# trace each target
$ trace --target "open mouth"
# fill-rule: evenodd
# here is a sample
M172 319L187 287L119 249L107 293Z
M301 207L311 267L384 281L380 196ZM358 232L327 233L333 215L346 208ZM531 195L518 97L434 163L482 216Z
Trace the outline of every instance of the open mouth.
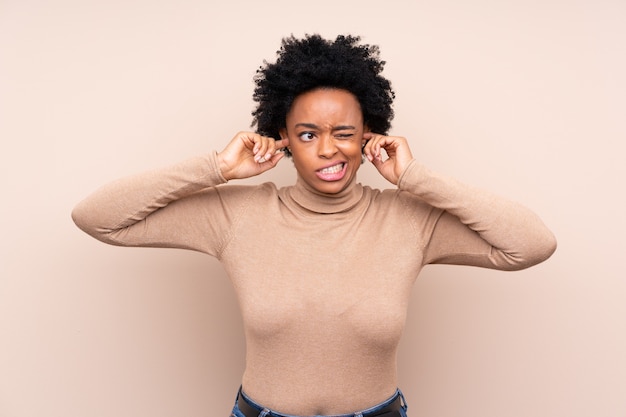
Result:
M344 177L346 170L347 165L344 161L335 165L323 168L317 171L316 172L317 176L321 179L325 181L335 181L340 180Z
M340 163L338 164L330 167L324 168L318 171L319 172L324 175L333 174L335 174L342 171L344 167L345 163Z

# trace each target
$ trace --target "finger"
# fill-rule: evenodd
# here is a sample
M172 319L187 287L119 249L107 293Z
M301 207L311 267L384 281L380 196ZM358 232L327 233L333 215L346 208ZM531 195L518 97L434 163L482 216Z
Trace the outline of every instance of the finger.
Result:
M283 153L285 148L289 145L289 139L282 139L276 140L268 136L267 149L266 153L262 155L260 150L258 154L261 155L256 162L261 163L268 161L273 158L273 156L279 153Z
M376 138L380 135L370 132L368 132L363 135L363 138L367 140L363 149L363 153L370 162L374 159L373 147L376 142Z
M262 139L263 143L260 147L258 152L255 156L255 160L260 163L270 160L278 151L278 145L277 141L272 138L268 137L263 137Z
M372 161L376 159L381 160L381 147L385 147L385 143L386 143L389 137L381 135L377 135L371 139L371 144L370 151L371 159Z
M387 153L387 154L391 156L389 152L393 153L400 146L401 146L403 142L403 138L394 136L393 137L389 136L381 137L381 140L377 144L377 152L380 157L380 148L384 149Z
M239 153L240 152L252 150L254 143L251 139L250 134L246 132L238 132L229 144L231 146L235 147Z
M286 139L275 140L275 145L276 149L281 149L286 147L289 145L289 141L287 137Z
M279 150L276 151L276 152L266 159L265 157L262 157L258 162L260 166L269 169L275 166L285 155L285 153Z
M285 153L281 151L277 151L271 158L268 162L270 162L274 167L285 155Z
M378 171L382 174L383 170L383 165L386 163L379 158L374 158L370 161Z
M237 139L241 141L246 149L249 150L253 151L256 144L255 134L250 132L239 132L235 138L237 141Z
M268 143L267 151L263 157L263 159L268 160L272 158L283 146L280 146L279 142L283 143L282 142L282 140L278 141L271 137L267 137Z
M273 142L273 139L262 136L259 136L258 147L257 145L256 150L254 153L254 160L258 163L261 159L268 160L271 156L271 152L270 150L274 144L269 142Z
M249 136L249 140L253 143L253 146L252 151L254 155L258 154L261 149L263 145L263 138L261 135L257 134L252 134Z

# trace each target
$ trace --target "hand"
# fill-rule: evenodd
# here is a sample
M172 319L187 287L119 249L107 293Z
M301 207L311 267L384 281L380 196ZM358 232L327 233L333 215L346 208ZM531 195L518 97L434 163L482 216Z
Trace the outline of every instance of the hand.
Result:
M218 153L217 157L219 166L223 177L227 180L248 178L262 173L275 167L278 162L283 158L285 154L279 150L288 145L288 139L278 140L251 132L239 132L235 136L222 152Z
M404 137L386 136L370 132L363 134L364 139L368 140L363 150L365 156L376 168L383 177L395 185L397 185L400 176L413 159L413 157L407 141ZM384 149L388 158L384 161L381 149Z

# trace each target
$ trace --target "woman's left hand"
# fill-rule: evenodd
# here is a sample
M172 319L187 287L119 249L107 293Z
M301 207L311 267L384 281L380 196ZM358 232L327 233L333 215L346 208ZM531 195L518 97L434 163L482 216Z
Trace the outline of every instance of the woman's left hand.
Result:
M406 138L393 136L386 136L370 132L363 134L364 139L368 140L363 150L365 156L376 168L383 177L395 185L398 184L399 177L413 159L413 157ZM383 160L384 156L380 149L384 149L388 159Z

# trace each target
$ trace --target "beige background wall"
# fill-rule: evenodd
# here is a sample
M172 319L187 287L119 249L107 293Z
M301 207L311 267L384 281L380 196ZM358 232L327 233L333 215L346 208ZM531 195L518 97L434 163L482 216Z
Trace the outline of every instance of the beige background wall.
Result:
M547 263L522 272L508 273L457 267L428 267L417 282L399 358L401 385L409 400L411 417L424 416L604 416L626 416L626 314L624 188L626 65L626 3L620 0L557 0L329 1L164 1L0 0L0 189L2 201L0 263L0 417L228 416L242 372L244 351L239 317L231 288L217 260L186 251L110 247L89 238L72 225L69 214L74 204L102 183L117 177L164 165L223 146L237 130L249 129L253 74L264 58L273 59L282 35L319 32L330 37L340 33L361 34L366 42L379 44L397 93L396 118L392 133L409 137L414 154L430 167L525 202L539 213L560 239L558 251ZM294 171L289 161L283 161L278 169L252 181L294 182ZM360 181L382 187L388 186L369 165L362 168Z

